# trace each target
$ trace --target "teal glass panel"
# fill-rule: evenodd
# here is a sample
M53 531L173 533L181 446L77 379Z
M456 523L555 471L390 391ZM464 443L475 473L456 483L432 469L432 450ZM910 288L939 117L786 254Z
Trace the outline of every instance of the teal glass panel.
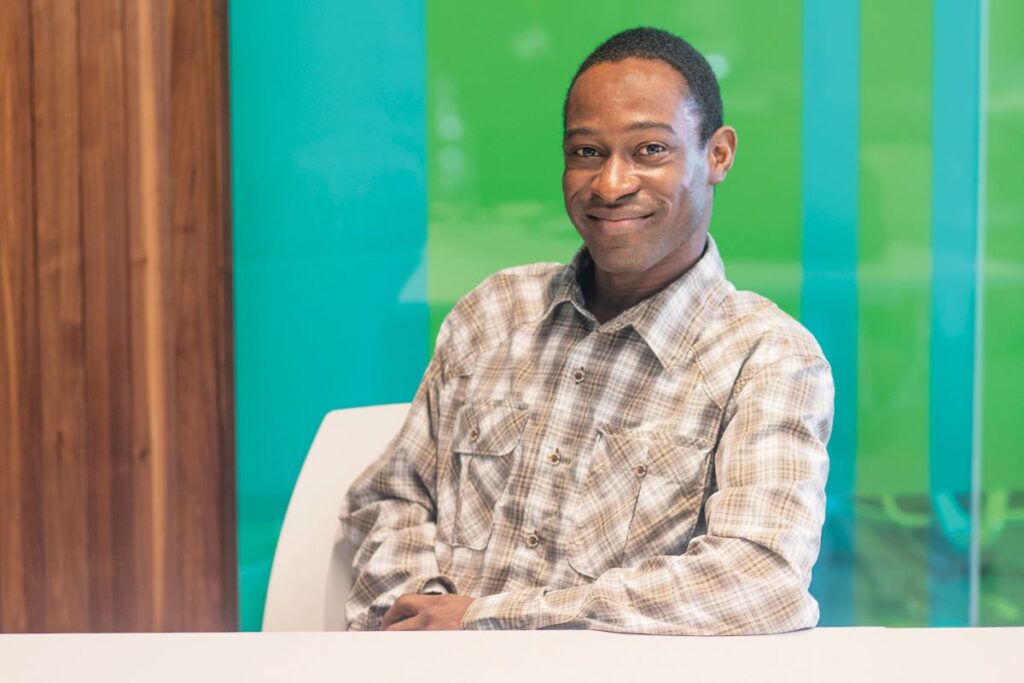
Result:
M856 437L858 288L857 283L858 174L860 9L856 0L805 0L803 7L803 97L802 176L803 278L801 320L817 339L832 367L835 389L835 419L829 447L830 467L827 488L827 509L820 556L812 584L812 592L819 601L824 625L844 624L852 621L853 525L854 513L852 502L857 442Z
M327 0L296 2L246 2L231 2L229 16L234 229L235 350L236 366L238 532L241 625L246 631L260 628L266 586L278 533L295 479L320 420L331 408L409 400L426 362L427 336L424 251L426 235L424 33L423 3L393 0L358 5Z
M977 327L977 267L979 215L979 128L981 40L980 0L936 0L934 7L934 33L932 143L932 277L929 394L929 484L933 515L929 529L929 622L934 625L962 626L970 623L970 578L975 426L975 342Z

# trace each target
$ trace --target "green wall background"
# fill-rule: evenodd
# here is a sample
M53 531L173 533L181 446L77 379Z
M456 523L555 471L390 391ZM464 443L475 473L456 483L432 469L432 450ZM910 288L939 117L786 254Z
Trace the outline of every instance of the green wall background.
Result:
M577 63L602 39L622 28L648 23L679 32L707 55L721 80L727 120L740 131L738 163L718 193L712 228L734 283L767 295L816 331L836 369L838 399L827 529L812 589L822 605L822 624L1024 624L1024 421L1017 406L1024 381L1024 171L1014 156L1024 148L1024 6L1012 0L911 0L896 4L873 0L690 1L645 0L628 6L608 0L476 4L465 0L396 0L355 8L319 0L305 3L232 3L230 20L235 221L240 583L243 628L258 629L273 547L292 485L319 419L331 408L410 399L441 319L460 296L498 268L538 260L567 261L579 244L560 197L562 97ZM964 300L964 324L949 327L942 314ZM934 438L946 424L955 426L954 438ZM952 177L957 192L933 191ZM967 377L968 390L942 391Z
M1024 385L1024 186L1024 167L1019 156L1024 147L1024 4L1010 0L989 0L988 19L983 28L987 35L985 105L986 144L983 149L983 210L982 289L980 326L980 404L981 424L979 429L981 513L975 540L980 546L981 583L979 600L980 624L1019 624L1024 622L1024 410L1020 407Z

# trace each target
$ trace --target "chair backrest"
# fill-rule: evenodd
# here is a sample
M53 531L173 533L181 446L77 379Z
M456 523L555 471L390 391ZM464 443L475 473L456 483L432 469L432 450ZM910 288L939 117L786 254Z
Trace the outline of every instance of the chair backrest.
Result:
M331 411L325 416L310 448L293 491L278 541L268 587L263 620L263 631L309 631L344 630L346 626L344 607L351 585L351 556L342 536L337 516L342 500L352 481L383 452L390 440L397 434L408 411L409 403L402 403Z

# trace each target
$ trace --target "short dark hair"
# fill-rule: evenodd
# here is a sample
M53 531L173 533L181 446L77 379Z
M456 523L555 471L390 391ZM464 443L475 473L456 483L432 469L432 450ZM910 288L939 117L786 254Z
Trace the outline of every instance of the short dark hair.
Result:
M636 58L660 60L671 66L683 76L689 88L690 98L695 105L700 120L699 133L700 144L704 145L723 122L723 108L717 79L707 60L690 44L678 36L660 29L649 27L639 27L620 32L599 45L582 63L573 78L567 91L563 108L563 130L565 129L569 95L578 78L590 67L605 62L618 62L628 58Z

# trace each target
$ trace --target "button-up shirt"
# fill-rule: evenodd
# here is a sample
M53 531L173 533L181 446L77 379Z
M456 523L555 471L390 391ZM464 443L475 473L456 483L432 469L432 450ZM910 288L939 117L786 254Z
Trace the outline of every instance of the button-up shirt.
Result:
M831 371L812 335L772 303L753 293L736 290L727 280L715 242L709 237L704 255L693 267L663 290L602 324L586 308L579 276L593 264L584 248L569 265L538 264L508 269L491 276L457 303L440 328L436 348L403 426L384 453L350 488L340 518L354 553L354 583L346 611L351 629L374 629L396 596L437 588L477 598L461 620L463 629L585 628L663 634L767 633L815 626L819 609L808 589L820 542L833 403Z

